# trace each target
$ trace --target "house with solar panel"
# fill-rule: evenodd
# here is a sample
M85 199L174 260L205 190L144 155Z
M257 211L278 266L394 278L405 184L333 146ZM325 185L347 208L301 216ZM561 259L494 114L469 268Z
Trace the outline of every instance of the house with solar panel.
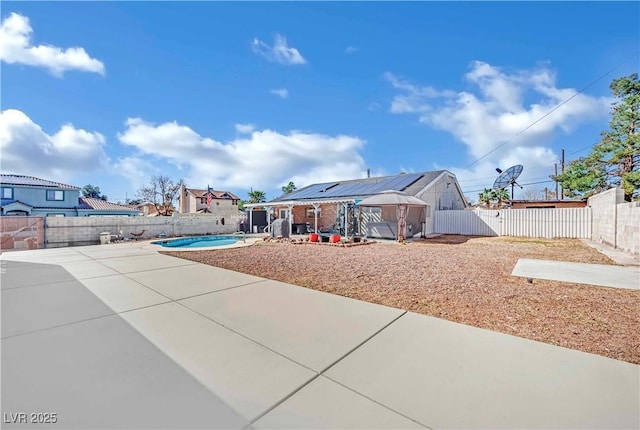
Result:
M138 216L140 211L131 207L109 202L99 199L81 197L79 187L30 176L7 174L0 174L0 216L84 217L89 216Z
M267 211L266 222L267 226L256 226L253 231L269 231L272 222L279 218L288 220L289 230L292 234L321 233L336 233L344 236L397 239L400 225L406 238L434 232L434 210L457 210L466 208L467 204L459 184L454 174L445 170L434 171L415 173L403 173L391 176L362 178L313 184L284 195L265 203L247 204L249 226L255 226L253 212L254 208L263 208ZM419 199L423 204L410 206L401 211L402 205L385 204L363 207L359 204L368 198L389 193Z

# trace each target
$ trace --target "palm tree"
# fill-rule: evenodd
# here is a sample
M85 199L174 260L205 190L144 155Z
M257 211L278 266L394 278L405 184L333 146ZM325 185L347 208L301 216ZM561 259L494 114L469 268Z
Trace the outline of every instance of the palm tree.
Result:
M509 201L510 199L510 195L506 188L502 188L502 189L493 190L492 195L493 193L493 197L492 200L497 200L498 202L498 208L501 207L503 202L505 201Z
M484 203L488 206L490 206L491 199L492 201L494 197L493 192L494 190L487 188L485 188L479 195L479 201L480 203Z
M254 190L256 191L250 191L248 194L250 198L249 203L261 203L266 201L266 193L262 191Z

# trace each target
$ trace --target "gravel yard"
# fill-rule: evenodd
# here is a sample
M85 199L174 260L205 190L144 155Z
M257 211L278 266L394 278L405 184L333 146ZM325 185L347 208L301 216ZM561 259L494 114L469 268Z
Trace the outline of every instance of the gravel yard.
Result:
M511 277L511 271L519 258L529 258L603 264L614 264L610 259L577 240L553 240L501 237L492 238L445 235L408 244L382 243L347 248L312 244L297 244L260 242L248 247L193 252L164 252L171 255L245 273L406 310L635 363L640 365L640 291L591 286L552 281L536 280L529 285L524 278Z

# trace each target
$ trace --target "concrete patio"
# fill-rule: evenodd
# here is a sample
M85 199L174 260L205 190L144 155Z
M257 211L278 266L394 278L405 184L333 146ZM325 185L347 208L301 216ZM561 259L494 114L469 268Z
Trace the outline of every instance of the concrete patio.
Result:
M607 358L247 275L158 254L153 246L141 242L5 253L1 254L2 394L3 428L396 428L640 428L640 366ZM31 413L56 413L54 424L33 424Z

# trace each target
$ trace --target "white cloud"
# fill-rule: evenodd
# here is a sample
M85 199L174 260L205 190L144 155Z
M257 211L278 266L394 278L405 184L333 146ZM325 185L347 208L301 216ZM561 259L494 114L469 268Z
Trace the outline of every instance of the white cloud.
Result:
M151 156L178 166L184 173L186 182L198 187L209 182L217 187L266 189L277 188L292 179L299 188L314 182L363 176L366 170L364 161L359 153L365 142L356 137L340 135L332 136L294 131L283 133L271 130L254 130L252 135L226 142L222 142L200 135L190 128L174 122L155 124L137 118L127 120L125 131L117 136L123 144L136 148L139 152L138 158Z
M31 41L33 30L27 17L12 12L0 25L0 60L10 64L21 64L46 68L56 77L61 77L65 71L74 70L99 73L104 76L105 70L104 64L100 61L90 57L82 47L71 47L65 49L50 45L40 45L34 46Z
M356 47L349 45L351 46L347 46L346 50L345 48L345 53L348 54L352 54L360 50Z
M280 63L280 64L291 65L305 64L307 61L296 48L290 47L288 46L286 38L278 34L276 34L274 38L274 42L273 46L270 46L266 43L256 38L253 39L252 48L254 52L264 57L270 61Z
M273 89L275 90L270 90L270 93L274 94L282 98L287 98L289 94L287 89Z
M131 156L118 159L113 168L113 172L127 179L129 183L128 186L132 189L137 190L148 183L150 179L153 175L165 174L159 166L146 158Z
M423 113L431 110L431 106L426 101L430 99L434 99L440 97L449 97L456 94L450 91L439 91L429 86L423 87L419 87L411 84L403 78L388 72L384 74L384 78L395 88L403 91L403 94L397 95L393 99L390 107L390 111L397 114L404 113Z
M465 145L470 162L482 158L468 169L449 167L461 180L484 177L495 172L496 167L506 168L515 164L524 164L523 181L546 178L551 173L557 157L549 146L555 134L559 131L569 133L579 124L606 117L611 99L593 97L578 93L575 89L557 87L555 73L544 66L531 70L523 70L509 73L487 63L477 61L472 63L464 78L472 89L458 92L417 86L390 73L384 76L400 93L393 98L390 107L392 113L417 115L420 121L434 128L448 132ZM557 106L573 96L572 100L550 113ZM493 180L487 180L485 186L493 185Z
M243 124L237 123L239 124L235 124L235 128L238 133L245 134L249 134L253 132L255 128L256 127L252 124L246 123L248 124Z
M63 181L69 181L77 172L95 172L103 170L108 162L108 158L104 151L105 137L99 133L76 129L72 124L65 124L55 133L50 135L45 132L24 113L13 108L0 112L0 150L2 154L2 171L6 173L29 175Z

